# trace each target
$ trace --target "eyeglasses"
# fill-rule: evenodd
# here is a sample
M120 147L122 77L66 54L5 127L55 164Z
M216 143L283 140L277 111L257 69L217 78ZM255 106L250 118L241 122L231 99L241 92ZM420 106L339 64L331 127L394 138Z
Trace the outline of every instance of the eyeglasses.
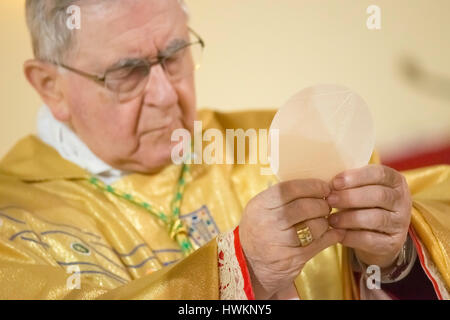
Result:
M63 64L57 65L92 80L102 85L109 90L117 94L119 102L123 102L128 101L142 94L148 81L152 67L156 65L160 64L165 71L170 81L175 82L192 75L194 71L200 67L201 60L205 44L201 37L194 31L189 28L191 36L191 42L180 40L171 45L166 49L158 54L156 58L151 60L137 59L126 60L121 65L112 68L108 70L101 76L90 74Z

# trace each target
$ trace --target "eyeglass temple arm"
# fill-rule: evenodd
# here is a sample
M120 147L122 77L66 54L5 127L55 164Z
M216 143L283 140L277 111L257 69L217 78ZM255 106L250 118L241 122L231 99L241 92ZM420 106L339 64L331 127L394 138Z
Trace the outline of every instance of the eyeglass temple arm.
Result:
M188 27L188 30L197 38L199 42L202 46L203 47L205 46L205 42L204 41L199 34L192 29L193 28Z
M90 74L74 68L68 66L63 64L58 64L58 66L71 71L75 73L88 78L95 81L100 83L104 83L105 79L104 75L100 77L100 76Z

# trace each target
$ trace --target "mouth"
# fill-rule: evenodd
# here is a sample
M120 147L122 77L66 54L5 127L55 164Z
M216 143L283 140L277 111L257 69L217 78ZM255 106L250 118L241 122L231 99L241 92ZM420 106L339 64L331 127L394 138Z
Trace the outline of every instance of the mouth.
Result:
M174 118L170 117L171 118L165 118L168 120L166 120L158 126L149 129L142 132L141 136L149 134L163 131L164 132L172 130L172 131L178 128L183 128L183 121L179 118L178 117Z

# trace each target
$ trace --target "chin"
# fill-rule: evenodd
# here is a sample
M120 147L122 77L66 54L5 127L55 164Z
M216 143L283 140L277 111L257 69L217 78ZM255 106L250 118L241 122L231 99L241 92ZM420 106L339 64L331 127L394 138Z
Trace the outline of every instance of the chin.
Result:
M161 171L165 167L173 163L171 158L171 154L172 148L176 143L172 143L161 146L155 148L149 147L149 155L144 157L140 163L140 168L139 172L144 173L152 174Z

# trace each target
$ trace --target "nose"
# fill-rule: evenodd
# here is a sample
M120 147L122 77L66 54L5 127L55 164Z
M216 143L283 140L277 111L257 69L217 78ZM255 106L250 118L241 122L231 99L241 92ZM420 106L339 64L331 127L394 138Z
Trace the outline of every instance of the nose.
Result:
M147 84L145 90L145 95L144 102L146 105L163 108L169 107L177 103L178 97L175 89L172 83L169 79L167 75L162 66L160 64L152 66L151 70Z

